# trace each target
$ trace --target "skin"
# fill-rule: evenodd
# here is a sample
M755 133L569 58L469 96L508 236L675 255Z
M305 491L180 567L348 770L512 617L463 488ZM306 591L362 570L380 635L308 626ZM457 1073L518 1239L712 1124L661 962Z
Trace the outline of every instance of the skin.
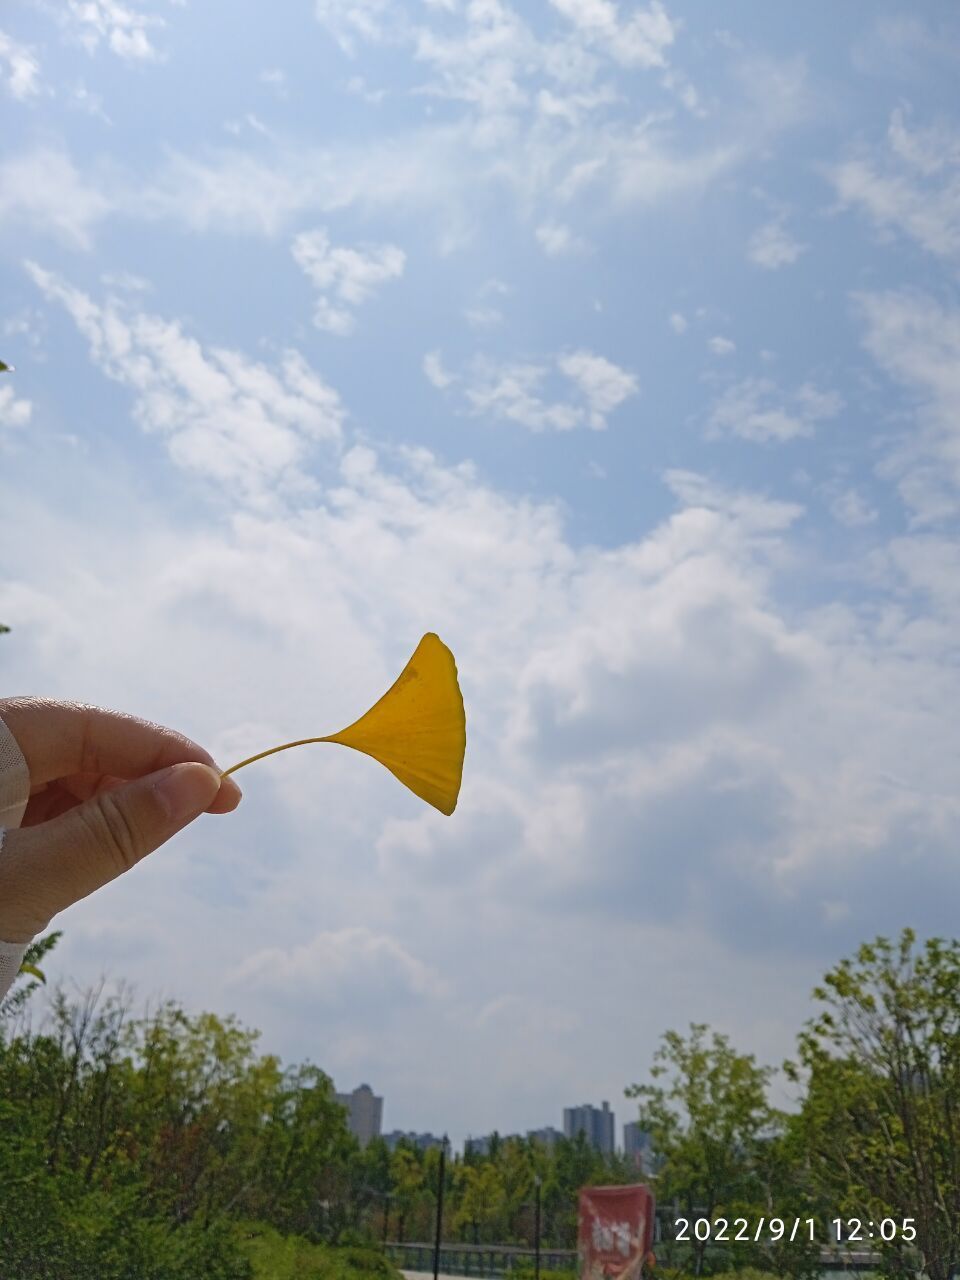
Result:
M191 739L173 730L129 715L81 703L26 697L0 700L0 716L19 744L31 774L30 796L20 829L7 831L0 854L0 940L24 942L47 926L52 915L106 884L167 840L201 813L225 814L235 810L243 794L232 778L219 779L219 770L210 754ZM172 809L168 794L157 785L174 765L178 792Z

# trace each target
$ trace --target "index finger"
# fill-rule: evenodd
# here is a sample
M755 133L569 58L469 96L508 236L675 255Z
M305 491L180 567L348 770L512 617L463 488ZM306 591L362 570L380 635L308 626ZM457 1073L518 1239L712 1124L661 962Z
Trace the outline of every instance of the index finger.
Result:
M128 714L83 703L32 697L0 699L0 715L19 745L28 766L33 785L76 774L106 774L130 780L177 763L197 762L217 767L209 752L179 732ZM227 794L239 798L239 788L229 790L232 779L225 779L213 807L220 809Z

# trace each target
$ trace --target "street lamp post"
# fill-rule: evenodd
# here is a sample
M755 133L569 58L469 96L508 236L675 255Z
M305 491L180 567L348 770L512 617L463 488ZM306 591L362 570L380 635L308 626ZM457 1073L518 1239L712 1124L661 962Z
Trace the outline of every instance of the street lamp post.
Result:
M445 1165L445 1157L448 1137L444 1135L440 1151L436 1224L433 1275L433 1280L438 1280L442 1223Z
M535 1280L540 1280L540 1250L541 1228L541 1193L542 1181L540 1175L535 1175Z

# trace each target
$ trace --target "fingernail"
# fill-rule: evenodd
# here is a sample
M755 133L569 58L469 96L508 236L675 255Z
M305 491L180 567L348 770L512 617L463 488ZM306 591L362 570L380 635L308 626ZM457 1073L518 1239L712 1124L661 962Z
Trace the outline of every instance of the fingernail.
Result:
M235 797L238 804L242 796L242 790L232 777L221 777L220 782L220 788L221 792L226 798Z
M220 787L220 778L216 770L206 765L192 762L173 765L159 775L154 783L154 790L166 808L171 822L178 826L182 826L203 812L212 802Z

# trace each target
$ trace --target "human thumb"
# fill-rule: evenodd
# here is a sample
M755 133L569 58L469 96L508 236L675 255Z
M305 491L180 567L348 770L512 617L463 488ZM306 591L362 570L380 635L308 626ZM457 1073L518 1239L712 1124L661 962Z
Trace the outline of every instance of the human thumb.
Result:
M28 940L48 926L51 917L125 872L211 806L221 784L216 769L200 763L179 763L99 794L61 816L36 826L6 832L0 862L0 937L11 942Z

